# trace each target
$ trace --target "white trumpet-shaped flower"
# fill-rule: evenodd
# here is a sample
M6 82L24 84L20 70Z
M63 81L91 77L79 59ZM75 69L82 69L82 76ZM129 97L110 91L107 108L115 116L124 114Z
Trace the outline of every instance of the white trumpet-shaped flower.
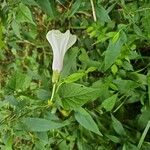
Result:
M53 71L60 73L63 67L63 61L66 51L75 43L77 38L76 37L76 36L71 34L69 30L68 30L64 33L62 33L58 30L52 30L47 33L46 37L50 44L52 48L53 52L53 62L52 67Z

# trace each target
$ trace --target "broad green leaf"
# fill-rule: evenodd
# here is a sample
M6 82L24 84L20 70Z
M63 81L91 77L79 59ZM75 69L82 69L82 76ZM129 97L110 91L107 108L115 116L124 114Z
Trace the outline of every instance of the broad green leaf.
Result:
M139 116L138 121L138 125L140 129L144 129L145 128L147 124L150 119L150 107L147 107L143 108L142 112Z
M114 64L113 66L112 64L111 71L114 75L118 72L118 68L116 64Z
M79 59L82 63L83 68L86 68L87 66L88 61L89 63L89 56L88 56L86 51L83 47L81 50L81 54L79 55Z
M79 84L75 83L68 83L70 84L65 84L60 87L59 94L62 101L64 107L68 109L70 108L71 109L77 108L83 105L89 101L92 101L96 99L99 95L100 94L98 89L93 88L84 86L84 85Z
M22 3L20 3L18 7L18 11L16 17L17 17L16 20L18 22L26 22L30 23L34 25L36 25L34 21L33 20L32 15L30 10L27 6Z
M100 68L102 64L100 61L97 61L91 60L87 54L86 50L82 48L81 51L81 55L80 53L79 59L82 63L83 68L90 67Z
M48 15L53 19L56 15L56 10L55 12L56 7L55 9L55 4L54 0L35 0L36 2L41 8L46 14L47 12L47 16Z
M38 140L39 138L41 142L45 144L45 145L49 143L49 139L48 134L47 132L38 132L36 133Z
M20 30L20 25L15 21L17 20L13 20L12 23L12 27L13 31L16 35L17 37L21 39Z
M94 67L90 67L84 72L87 74L96 70L98 68Z
M64 139L59 145L59 150L70 150L70 144L67 143L67 139L66 142Z
M110 135L106 134L105 136L115 143L120 143L121 142L120 138L113 135Z
M7 102L11 105L17 107L17 106L19 103L16 98L12 95L9 95L5 97L5 102Z
M136 88L140 86L139 85L137 82L130 80L128 80L116 79L114 82L117 86L120 92L123 93L130 94L130 91L132 91Z
M9 86L7 87L13 90L22 90L23 91L27 89L30 85L31 81L31 77L25 74L18 72L16 72L9 81L7 86Z
M133 71L133 67L130 62L126 61L124 61L122 66L124 69L129 71Z
M73 16L78 10L82 2L82 0L76 0L73 4L69 12L69 18Z
M76 81L80 79L84 76L90 72L92 72L96 70L96 67L92 67L88 68L85 72L77 72L72 74L65 78L63 82L66 83L71 83Z
M77 71L77 65L76 61L79 50L79 48L75 47L73 48L72 48L65 54L64 65L63 69L61 74L62 78L69 76L68 75Z
M90 144L85 141L87 140L83 140L83 136L79 137L79 135L77 141L77 146L78 150L93 150L93 148Z
M113 43L115 43L118 39L120 35L120 32L117 32L114 36L112 40Z
M23 122L27 127L27 128L29 131L42 132L46 131L51 130L57 129L65 126L69 124L69 122L64 122L58 123L60 122L55 122L53 121L40 118L25 118L23 121Z
M121 34L121 35L116 42L112 42L110 39L108 47L105 53L105 57L104 61L105 65L105 70L106 70L115 62L119 55L123 44L124 44L126 40L126 36L125 34Z
M111 116L112 120L112 124L114 129L116 132L117 133L122 136L125 136L126 134L126 133L120 121L118 121L112 114Z
M107 111L111 111L114 107L116 102L117 96L117 94L116 94L112 96L102 102L101 106Z
M142 20L141 18L142 24L142 25L146 34L148 37L149 40L150 36L150 27L149 29L150 25L150 10L148 9L146 10L145 8L145 12L144 10L142 14L143 14ZM150 7L150 3L144 3L147 5L145 7L149 8Z
M76 81L82 78L82 77L86 74L82 72L80 73L81 72L72 74L65 79L64 82L67 83L71 83Z
M128 142L123 145L123 150L139 150L136 146Z
M6 144L5 145L5 149L8 150L14 150L12 149L13 143L13 137L11 135L7 140Z
M109 91L109 84L107 83L105 83L100 80L99 80L95 82L94 82L92 86L92 88L100 89L99 90L99 94L100 100L102 100L106 99L110 96Z
M108 13L103 6L97 6L96 9L96 14L99 22L103 23L104 25L105 22L109 22L111 20L108 14Z
M128 74L128 78L129 78L136 82L141 84L141 87L143 85L147 85L148 83L147 79L149 79L146 77L149 77L145 75L137 72L132 72Z
M142 37L143 35L141 29L135 24L133 25L134 31L137 35Z
M50 92L46 90L42 89L39 89L39 91L38 89L36 93L38 98L42 100L46 100L50 98Z
M100 133L99 129L97 125L89 113L84 109L82 108L78 108L80 109L76 109L75 116L75 117L79 124L86 128L87 129L97 134L102 136L101 131Z
M36 0L22 0L22 4L23 3L30 6L38 6L36 2L34 1Z

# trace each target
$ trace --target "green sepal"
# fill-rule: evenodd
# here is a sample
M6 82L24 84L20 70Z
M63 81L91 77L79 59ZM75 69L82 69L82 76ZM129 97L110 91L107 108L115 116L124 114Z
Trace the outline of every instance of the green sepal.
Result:
M56 70L57 71L53 71L52 81L53 83L57 83L59 79L60 75L60 73Z

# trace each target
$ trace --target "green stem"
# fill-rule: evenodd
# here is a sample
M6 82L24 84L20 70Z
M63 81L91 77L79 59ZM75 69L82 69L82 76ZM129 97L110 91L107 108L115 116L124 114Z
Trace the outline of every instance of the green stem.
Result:
M95 22L97 21L95 9L93 0L90 0L92 8L93 18Z
M148 131L150 127L150 121L148 121L147 125L141 137L137 147L139 148L137 149L140 149L143 143Z
M122 101L124 102L120 102L122 103L112 112L114 113L118 111L123 105L125 102L127 98L127 97ZM119 101L125 97L125 95L124 95L120 97L119 100Z
M56 83L54 83L53 86L51 97L48 101L48 105L51 105L53 100L56 89Z

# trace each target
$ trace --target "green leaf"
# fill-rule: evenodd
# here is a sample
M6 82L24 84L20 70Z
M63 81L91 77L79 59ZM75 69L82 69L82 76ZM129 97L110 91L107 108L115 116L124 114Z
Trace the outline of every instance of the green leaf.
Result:
M69 122L61 122L63 123L55 122L53 121L40 118L25 118L23 121L23 123L28 127L26 128L30 131L43 132L45 131L57 129L65 126L69 124Z
M82 78L82 77L86 74L82 72L80 73L81 72L72 74L65 79L64 82L65 83L71 83L76 81Z
M113 135L110 135L106 134L105 136L115 143L120 143L121 142L120 138Z
M82 0L76 0L72 6L69 12L69 16L68 14L69 18L73 16L78 10L82 2Z
M143 35L141 29L135 24L133 25L134 31L137 35L142 37Z
M118 39L120 35L120 32L117 32L114 36L112 40L113 43L115 43Z
M17 20L13 20L12 23L12 27L13 31L16 35L17 37L21 39L20 30L20 25L15 21Z
M30 23L34 25L36 25L32 18L32 15L30 10L27 6L22 3L19 4L17 15L16 18L17 23L18 22L26 22Z
M140 86L147 85L148 84L147 80L147 76L143 74L136 72L131 72L130 74L129 72L127 76L129 76L127 77L138 83L142 85Z
M95 100L99 95L100 94L98 89L90 88L92 87L87 87L83 85L75 83L68 83L70 84L65 84L60 87L59 94L62 100L63 106L68 109L70 108L71 109L79 107L83 105L89 101Z
M96 67L90 67L84 72L87 74L96 70L98 68Z
M129 93L135 89L135 88L139 87L139 84L137 82L130 80L124 80L117 78L119 79L117 79L114 81L113 81L117 86L120 92L122 93L131 94Z
M138 121L138 125L140 129L144 129L145 128L147 124L150 119L150 107L146 107L142 109L142 112L139 116Z
M123 150L139 150L136 146L128 142L123 145Z
M41 99L42 100L46 100L50 98L50 92L46 90L42 89L38 89L36 93L37 94L37 98Z
M114 64L113 66L112 64L111 71L114 75L118 72L118 68L116 64Z
M97 134L102 136L101 131L100 133L99 129L97 125L91 116L85 109L81 108L79 108L75 113L75 117L79 124L83 126L85 128Z
M122 136L125 136L126 134L126 133L120 121L118 121L112 114L111 116L112 120L112 124L114 129L116 132L117 133Z
M56 10L55 12L56 7L55 9L55 4L54 0L35 0L38 5L40 6L43 11L53 19L56 15Z
M116 102L117 96L117 94L116 94L112 96L102 102L101 106L107 111L111 111L114 107Z
M125 43L126 39L126 38L125 34L121 34L121 35L115 43L110 40L107 50L106 50L104 62L105 64L105 70L106 70L115 62L119 55L123 44Z
M5 97L5 102L8 102L10 106L11 105L17 107L19 103L16 98L12 95L9 95Z
M103 6L97 6L96 9L96 14L99 22L101 22L103 24L106 22L112 21L111 20L108 14L108 13Z
M16 72L9 81L7 86L9 86L7 87L13 90L17 90L15 91L19 90L22 90L23 91L27 89L30 85L31 81L31 77L25 74L18 72Z
M38 6L36 2L33 0L21 0L23 4L24 3L25 5L34 6Z
M65 54L64 65L61 75L62 78L69 76L68 75L77 71L77 65L76 61L79 50L79 48L75 47L73 48L72 48Z
M132 64L127 61L124 61L122 66L124 69L129 71L133 71L133 66L131 65Z
M100 68L102 64L100 61L95 61L90 59L85 49L82 48L81 51L81 55L80 53L79 60L81 61L83 68L89 67Z
M7 140L5 147L6 150L14 150L12 149L13 143L13 137L11 135Z
M149 40L150 36L150 27L149 29L150 25L150 10L148 9L144 11L143 11L142 15L143 14L142 20L141 18L142 24L142 25L146 34L148 37ZM145 7L149 8L150 7L150 3L144 3L147 5Z
M71 83L76 81L80 79L87 74L96 70L98 68L95 67L91 67L89 68L84 72L77 72L72 74L65 78L63 82L66 83Z

